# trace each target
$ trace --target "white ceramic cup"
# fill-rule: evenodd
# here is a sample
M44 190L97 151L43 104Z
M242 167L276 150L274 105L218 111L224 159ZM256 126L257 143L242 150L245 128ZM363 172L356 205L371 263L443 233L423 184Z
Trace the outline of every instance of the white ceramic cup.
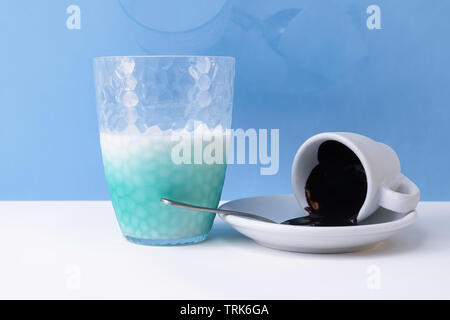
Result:
M296 155L293 163L292 172L292 183L295 197L302 208L308 207L305 192L305 186L308 178L313 169L318 165L318 150L321 144L330 140L339 142L346 146L354 152L361 162L364 168L367 180L367 192L365 200L357 216L358 221L361 221L368 217L380 207L399 213L407 213L414 210L418 204L420 196L420 192L418 188L414 183L401 173L400 168L400 163L397 154L388 146L361 135L353 133L328 132L319 134L310 138L301 146Z

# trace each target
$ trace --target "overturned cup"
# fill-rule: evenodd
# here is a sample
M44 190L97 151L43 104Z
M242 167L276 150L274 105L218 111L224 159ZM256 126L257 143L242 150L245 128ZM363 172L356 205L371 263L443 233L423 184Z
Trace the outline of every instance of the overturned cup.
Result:
M398 157L394 150L385 144L373 140L365 136L353 133L345 133L330 132L319 134L308 139L299 149L294 160L292 170L292 183L295 197L302 208L311 206L311 201L306 187L312 172L319 164L319 155L320 149L326 142L333 141L343 145L345 149L351 151L362 167L366 183L365 187L360 189L366 192L354 217L355 221L361 221L368 217L380 207L399 213L407 213L414 210L418 204L420 196L420 191L414 183L401 173L400 164ZM328 161L339 161L339 153L335 153L336 157Z

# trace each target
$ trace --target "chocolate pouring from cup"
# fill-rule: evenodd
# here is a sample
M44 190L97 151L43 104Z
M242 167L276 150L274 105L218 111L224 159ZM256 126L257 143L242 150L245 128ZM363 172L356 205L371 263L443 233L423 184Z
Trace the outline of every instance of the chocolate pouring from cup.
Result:
M357 216L358 221L361 221L368 217L380 207L396 212L405 213L412 211L416 208L420 197L420 192L417 186L410 180L401 173L399 160L397 154L388 146L361 135L353 133L339 132L328 132L319 134L308 139L300 148L295 157L292 168L292 185L294 190L294 194L300 206L304 208L308 206L305 194L305 185L311 171L319 164L317 156L318 150L322 143L329 141L336 141L341 143L354 152L361 162L365 170L367 181L367 192L365 200Z

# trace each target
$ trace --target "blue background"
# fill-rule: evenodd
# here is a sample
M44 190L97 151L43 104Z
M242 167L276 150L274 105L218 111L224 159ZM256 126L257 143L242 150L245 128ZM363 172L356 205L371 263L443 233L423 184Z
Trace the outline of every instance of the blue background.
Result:
M277 176L260 176L258 166L230 166L222 198L229 199L254 195L291 192L290 167L294 154L303 141L313 134L323 131L356 131L391 145L399 153L404 173L417 182L425 200L450 200L450 154L448 129L450 122L450 18L450 0L340 1L175 0L112 0L32 1L2 1L0 8L1 73L0 84L0 200L87 200L108 199L99 149L92 67L92 57L108 55L180 54L233 55L237 60L234 118L234 128L280 128L280 170ZM366 27L367 7L375 3L381 7L382 30L370 30ZM71 3L81 7L81 30L68 30L66 26L67 8Z

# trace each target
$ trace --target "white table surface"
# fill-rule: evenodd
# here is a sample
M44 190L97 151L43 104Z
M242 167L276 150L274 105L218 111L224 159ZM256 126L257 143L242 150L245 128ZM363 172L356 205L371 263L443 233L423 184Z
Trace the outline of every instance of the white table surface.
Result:
M337 255L318 255L283 252L262 247L237 233L218 218L208 240L200 244L180 247L148 247L131 244L121 236L110 202L0 202L0 298L87 299L97 298L140 299L256 299L375 298L450 298L450 203L425 202L420 204L418 221L402 233L374 248L363 252Z

